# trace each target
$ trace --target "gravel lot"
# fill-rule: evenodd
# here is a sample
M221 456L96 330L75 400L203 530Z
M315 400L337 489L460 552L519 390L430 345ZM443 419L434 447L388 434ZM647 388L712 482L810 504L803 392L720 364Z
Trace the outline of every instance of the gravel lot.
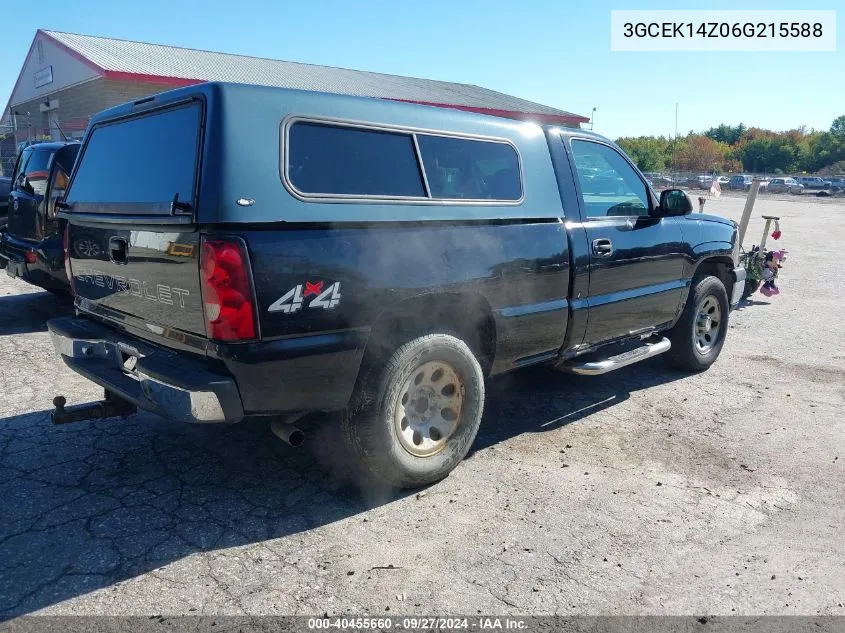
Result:
M328 422L316 435L319 455L288 448L259 423L225 427L180 426L150 415L53 428L47 418L53 396L62 393L72 404L100 398L99 388L65 368L55 355L45 330L45 319L71 310L52 296L0 274L0 618L18 614L479 614L845 614L845 552L843 542L845 483L845 341L843 323L845 263L837 255L845 242L845 200L759 198L746 243L759 239L763 212L782 216L782 244L791 251L780 280L781 296L759 297L734 313L723 356L709 372L693 376L666 370L659 359L593 379L535 369L495 379L489 387L484 424L471 456L446 480L419 494L362 493L325 470L340 440ZM744 198L727 196L707 202L707 211L739 218Z

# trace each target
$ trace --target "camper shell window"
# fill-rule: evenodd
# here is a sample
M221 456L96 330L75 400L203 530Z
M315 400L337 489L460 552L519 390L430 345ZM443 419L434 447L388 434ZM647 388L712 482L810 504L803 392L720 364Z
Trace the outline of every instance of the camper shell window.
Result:
M522 175L519 156L515 146L504 140L475 138L412 130L330 122L296 118L286 126L283 151L283 179L293 194L304 199L391 200L421 202L437 202L456 201L482 204L499 203L520 203L523 197Z

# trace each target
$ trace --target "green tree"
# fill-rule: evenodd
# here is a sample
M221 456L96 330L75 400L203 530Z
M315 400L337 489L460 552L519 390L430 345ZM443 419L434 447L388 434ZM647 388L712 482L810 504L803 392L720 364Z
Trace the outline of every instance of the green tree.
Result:
M724 124L711 128L704 132L704 135L718 142L721 142L731 146L735 145L739 140L747 129L747 128L742 122L736 126L732 126Z
M833 122L830 129L830 133L835 137L842 140L845 140L845 114L836 118Z
M637 137L635 138L621 138L617 140L617 144L626 152L637 165L641 171L648 172L660 171L665 168L668 153L669 141L663 137Z
M828 132L808 130L804 125L781 133L760 128L723 124L709 129L702 134L690 133L671 142L664 137L623 137L616 141L625 150L643 171L659 171L670 165L678 169L694 171L738 171L791 173L796 171L817 172L824 169L828 170L845 161L845 114L834 119Z

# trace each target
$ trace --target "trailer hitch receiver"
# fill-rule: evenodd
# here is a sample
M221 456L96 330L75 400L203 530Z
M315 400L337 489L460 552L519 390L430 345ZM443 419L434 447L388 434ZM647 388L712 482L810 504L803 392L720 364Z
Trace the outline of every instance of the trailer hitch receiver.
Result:
M117 417L125 418L138 410L135 405L117 396L111 392L106 391L104 400L97 402L83 404L66 407L66 397L59 395L52 400L55 408L51 413L51 420L53 424L66 424L79 421Z

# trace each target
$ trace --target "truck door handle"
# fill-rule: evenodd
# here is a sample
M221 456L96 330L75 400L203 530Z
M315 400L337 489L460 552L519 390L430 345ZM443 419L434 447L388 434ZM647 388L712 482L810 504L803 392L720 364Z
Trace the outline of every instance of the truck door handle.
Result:
M611 240L606 238L600 238L592 241L592 251L595 256L608 256L612 254L613 248Z
M109 257L111 261L117 264L127 264L127 241L123 238L115 237L111 237L109 241Z

